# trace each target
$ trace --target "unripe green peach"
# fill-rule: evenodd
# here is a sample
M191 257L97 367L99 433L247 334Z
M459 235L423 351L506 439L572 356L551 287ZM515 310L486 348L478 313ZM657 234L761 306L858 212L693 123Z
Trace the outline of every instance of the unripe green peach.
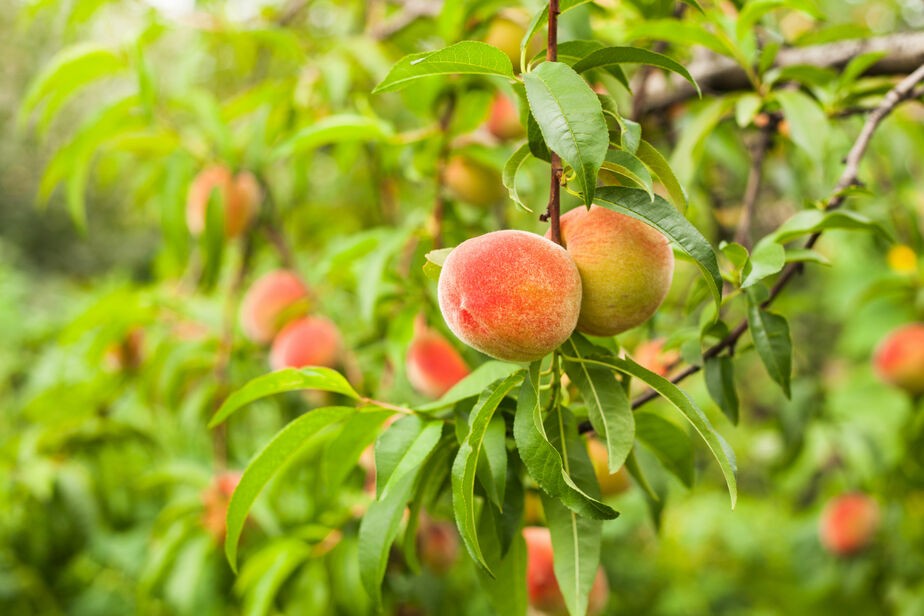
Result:
M540 359L563 343L573 332L581 306L581 283L578 271L572 259L562 247L538 235L518 230L501 230L467 240L450 252L443 265L438 284L438 298L441 311L450 330L466 344L495 358L509 361L526 362Z
M296 274L287 270L276 270L266 274L253 283L242 300L240 312L240 322L245 335L251 340L258 343L268 343L285 323L287 317L292 318L294 309L307 308L308 298L308 290Z
M235 177L227 167L220 165L212 165L202 170L194 179L187 194L186 217L188 228L193 235L200 235L205 229L208 204L213 190L218 190L220 204L224 209L225 236L230 237L237 237L247 228L257 212L261 195L259 185L255 177L248 171L240 172Z
M583 288L583 300L577 328L580 332L600 336L611 336L635 327L647 320L657 309L669 290L673 273L674 257L667 239L656 229L636 219L593 204L589 210L583 207L575 208L561 217L561 239L580 271Z
M525 131L520 119L517 107L508 97L498 92L493 99L487 123L487 130L499 140L517 139L525 135Z
M542 613L552 615L567 615L567 609L554 570L554 557L550 533L546 527L524 527L523 533L527 549L527 561L526 572L528 599L531 606ZM609 595L609 586L604 572L601 566L598 570L588 597L588 616L594 616L603 612Z
M874 367L877 374L883 381L900 388L912 395L924 395L924 323L912 323L899 328L889 334L878 346L874 356Z
M826 505L820 520L819 531L822 544L830 553L840 556L846 556L859 552L870 544L879 526L880 516L878 504L870 497L861 493L853 493L840 496L832 500Z
M470 158L457 154L449 159L443 171L443 182L452 196L457 199L473 205L484 206L493 205L504 200L507 194L500 173L494 169Z
M530 16L526 11L518 9L508 9L500 13L490 24L484 38L485 42L499 48L509 57L515 72L519 72L520 62L520 44L529 24ZM537 33L530 41L527 47L526 59L529 60L545 47L543 37Z
M274 339L270 353L270 366L275 370L290 367L322 366L333 367L339 363L342 344L340 332L334 323L323 317L312 316L293 321L281 330Z
M608 466L608 454L606 446L597 438L589 438L587 442L588 453L603 497L610 496L622 493L629 489L631 482L626 467L620 467L616 473L610 474Z
M469 369L459 352L441 335L436 331L427 327L423 318L415 320L414 335L409 346L406 361L407 377L414 389L423 395L433 398L438 398L444 394L469 373Z

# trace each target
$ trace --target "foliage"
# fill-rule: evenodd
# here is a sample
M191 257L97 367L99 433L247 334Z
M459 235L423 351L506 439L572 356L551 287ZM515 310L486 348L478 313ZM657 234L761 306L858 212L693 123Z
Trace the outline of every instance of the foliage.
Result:
M147 5L116 0L72 3L49 0L22 6L17 37L48 37L40 67L1 120L40 141L47 156L28 185L53 216L62 206L90 244L107 228L120 246L109 272L82 279L53 272L11 236L0 243L0 328L9 335L0 354L0 610L4 613L122 613L209 614L526 613L523 524L533 524L527 504L541 494L565 601L572 613L582 613L599 563L612 589L606 613L917 613L924 608L923 422L919 407L873 379L869 358L877 341L897 324L924 319L921 152L920 90L908 92L877 131L854 178L842 164L864 124L902 77L875 69L883 54L858 54L843 67L777 63L782 52L903 29L922 16L903 4L806 1L561 3L557 62L529 44L550 22L547 4L448 0L444 3L288 2L243 11L209 2L177 18ZM419 315L446 335L433 283L447 249L475 235L506 226L544 233L551 151L563 160L562 208L595 203L651 224L672 242L678 262L671 293L651 322L616 338L573 337L545 359L526 365L491 361L456 344L473 371L436 401L417 393L409 383L406 353ZM242 293L260 273L282 267L296 271L311 289L309 310L336 321L345 339L339 365L268 371L267 349L246 339L238 321ZM254 173L263 196L257 220L241 238L224 238L219 193L213 193L204 234L191 236L186 223L187 188L200 169L215 163ZM871 550L845 561L823 553L814 527L826 498L849 489L872 493L883 507L884 527ZM461 153L498 172L511 201L491 207L465 202L451 192L444 172L450 156ZM446 573L426 562L421 541L433 520L452 520L465 551ZM624 495L602 495L583 441L591 431L606 444L611 472L626 464L635 486ZM499 140L483 127L498 93L517 101L524 138ZM662 372L635 357L641 342L660 338L681 357ZM521 22L517 58L487 41L500 18ZM744 83L725 89L693 70L702 57L739 72ZM234 493L223 496L214 479L229 469L243 471ZM117 230L123 224L158 241L138 242ZM663 104L658 89L683 95ZM912 256L896 262L895 244Z

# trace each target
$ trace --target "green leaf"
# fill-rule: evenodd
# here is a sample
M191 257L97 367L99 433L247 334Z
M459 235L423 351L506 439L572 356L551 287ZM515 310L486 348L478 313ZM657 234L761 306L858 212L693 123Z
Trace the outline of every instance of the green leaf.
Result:
M280 538L248 559L239 576L236 585L236 590L243 591L243 605L242 616L264 616L272 613L273 603L282 585L297 568L311 557L311 549L302 539Z
M653 202L643 190L624 187L601 187L597 192L596 203L615 211L631 216L656 228L688 255L693 258L703 274L717 308L721 305L722 278L719 271L716 253L710 244L694 226L666 200L656 195Z
M636 428L638 439L650 449L669 472L676 476L685 486L692 487L694 479L694 453L690 437L687 431L667 420L652 412L638 411L636 415ZM657 494L648 486L653 498L658 501Z
M652 200L654 199L653 185L653 181L649 172L640 159L624 150L609 150L606 155L606 159L603 165L603 167L611 171L621 174L634 182L647 192Z
M272 439L249 463L232 495L227 512L227 531L225 541L225 552L232 569L237 571L237 546L239 537L251 507L257 496L269 480L298 453L300 449L321 433L323 429L356 413L356 409L348 407L322 407L304 414L291 422L275 435Z
M426 261L423 270L427 277L437 282L444 262L453 248L444 248L431 251L425 254Z
M735 109L735 114L736 122L740 128L744 128L750 125L763 105L763 99L756 94L750 93L746 93L737 98Z
M734 57L735 55L726 42L699 24L682 22L674 19L662 19L658 20L648 20L633 28L626 38L630 40L636 40L642 38L647 38L674 43L683 47L688 47L693 44L698 44L718 54Z
M892 236L882 225L858 213L846 210L836 210L826 212L822 210L805 210L795 214L770 235L766 240L783 244L799 237L817 232L834 229L872 231L886 241L892 241Z
M778 90L773 94L783 109L783 113L790 125L790 137L795 144L809 155L816 163L820 163L829 138L830 126L828 118L818 102L798 90Z
M739 403L734 381L734 366L732 358L727 356L719 356L706 359L704 367L705 381L710 395L722 411L735 426L739 423Z
M635 154L641 142L641 125L634 121L624 117L618 113L614 115L620 127L620 144L623 149L631 154Z
M703 439L717 461L728 486L732 507L734 507L737 499L736 464L734 454L727 442L714 428L708 418L689 396L669 380L646 369L628 358L609 357L599 360L591 360L595 363L607 366L643 381L674 406L691 424Z
M576 171L579 188L588 207L593 201L597 174L604 160L608 147L608 134L600 103L596 95L590 87L575 71L565 64L557 62L546 62L523 77L530 109L542 133L545 143Z
M752 338L758 353L768 373L774 381L780 385L787 398L791 396L790 387L792 352L792 347L789 328L787 320L780 315L772 313L761 308L753 293L749 292L748 297L749 301L747 319Z
M564 368L566 373L579 390L588 410L588 414L592 427L607 446L609 473L616 473L622 465L634 445L635 434L635 422L627 394L612 372L606 368L585 363L565 361ZM599 353L602 349L596 347L580 334L576 333L562 345L569 355L582 358Z
M656 52L641 48L620 46L621 47L607 47L593 52L572 66L578 74L596 68L601 68L624 63L636 63L654 66L679 74L691 84L701 97L701 92L698 85L685 67L666 55Z
M387 500L392 490L397 489L404 477L416 471L430 455L440 438L444 424L442 421L431 421L423 422L415 416L410 416L396 423L387 431L383 434L376 447L377 491L379 500ZM387 445L392 443L385 437L398 431L399 424L409 424L414 419L419 426L419 430L411 442L401 442L401 447L388 449ZM382 459L388 456L387 462Z
M490 560L497 563L492 567L494 577L489 576L483 569L477 569L478 577L496 614L507 616L527 616L528 600L526 577L527 555L525 540L518 532L514 537L508 550L501 558L496 542L486 542L485 550L492 552ZM482 520L492 519L486 511L482 516Z
M506 422L502 416L495 415L492 419L485 434L481 455L479 458L477 476L488 497L499 509L503 509L506 489L508 460L506 445Z
M527 143L520 146L510 157L505 164L502 177L504 186L507 188L509 195L516 205L527 212L532 213L532 211L523 201L520 197L516 187L516 176L520 168L527 159L531 156L530 145Z
M782 270L786 260L785 251L780 244L770 241L760 241L755 247L744 267L742 273L744 278L741 284L741 288L747 288L770 276L775 274Z
M281 393L309 389L339 393L357 400L359 395L341 374L331 369L323 367L306 367L304 368L287 368L257 377L234 392L227 398L209 422L208 427L213 428L224 421L233 413L242 407L258 399Z
M83 43L66 48L54 56L32 82L23 100L20 110L20 121L23 123L45 97L52 96L54 100L47 102L55 108L47 112L51 115L59 109L83 87L99 79L112 76L129 68L126 60L116 51L94 43Z
M536 158L550 163L551 158L548 146L546 144L540 128L531 110L527 115L527 144L532 155Z
M727 97L714 99L699 106L697 112L688 114L691 120L683 125L680 139L671 156L670 163L680 181L686 183L692 181L700 167L700 163L703 159L702 151L706 140L710 136L734 103L734 99Z
M766 13L779 8L789 8L801 11L821 20L824 16L813 3L805 0L750 0L742 9L738 16L736 27L736 37L741 40L752 31L755 25Z
M482 553L478 538L474 489L478 465L488 428L494 413L500 403L523 379L523 373L518 371L488 388L482 393L469 417L469 432L461 444L452 467L452 496L453 510L462 540L473 560L493 575Z
M681 212L685 211L688 203L686 192L678 180L668 162L656 148L646 141L640 140L635 154L657 177L667 190L674 204Z
M419 467L412 473L404 476L401 482L394 487L387 500L377 500L372 503L362 517L359 530L359 557L360 575L363 585L376 607L381 606L381 586L388 560L389 550L397 535L407 502L411 498L416 480L423 468Z
M523 371L523 366L516 364L492 360L482 364L461 380L437 401L418 407L418 411L429 411L441 409L452 405L462 400L480 395L486 388L499 379L503 379L516 372Z
M549 441L544 425L539 397L539 362L534 362L530 367L525 381L520 390L514 424L514 437L520 456L531 476L545 492L554 497L558 497L567 507L584 516L595 519L614 519L618 514L614 510L595 499L579 488L565 470L561 456Z
M367 408L355 415L345 422L338 435L330 440L326 445L324 454L321 460L321 476L329 494L336 494L341 488L348 475L354 468L361 454L377 437L385 420L395 414L390 411Z
M290 156L300 154L323 145L347 142L384 142L393 136L393 131L390 125L381 120L353 114L342 114L323 118L311 125L296 132L276 148L272 153L271 160L276 160Z
M435 75L458 74L473 74L494 75L514 79L513 68L509 58L500 50L483 42L473 41L463 41L437 51L412 54L404 57L394 65L384 79L372 92L377 93L398 90L404 87L414 80Z

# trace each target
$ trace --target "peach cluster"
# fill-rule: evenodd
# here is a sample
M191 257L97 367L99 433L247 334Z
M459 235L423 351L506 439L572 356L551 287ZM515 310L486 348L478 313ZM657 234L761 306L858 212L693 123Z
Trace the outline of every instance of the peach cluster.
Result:
M512 230L497 231L469 239L450 252L443 265L438 286L439 307L450 330L469 346L497 359L520 362L537 361L563 343L575 331L598 336L612 336L645 322L658 308L670 288L674 262L669 242L656 229L631 217L595 205L589 209L579 207L561 217L563 247L532 233Z
M240 321L243 332L253 342L264 344L272 341L269 359L271 367L275 370L287 367L319 366L334 367L339 363L342 351L342 342L339 330L333 322L323 316L305 315L309 302L309 291L296 274L287 270L276 270L266 274L253 283L246 293L241 304Z

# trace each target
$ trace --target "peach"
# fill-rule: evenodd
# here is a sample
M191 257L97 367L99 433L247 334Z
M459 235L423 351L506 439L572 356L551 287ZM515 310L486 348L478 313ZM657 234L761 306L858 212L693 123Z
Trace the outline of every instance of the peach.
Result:
M575 208L561 217L561 235L563 243L577 265L583 285L583 298L577 330L584 333L599 336L611 336L640 325L657 310L670 288L674 264L673 254L667 239L654 228L632 217L595 205L588 209L581 207Z
M497 170L465 156L457 155L449 159L443 171L443 181L448 191L455 199L478 206L489 206L503 201L507 195L507 190L503 185L501 175Z
M663 349L665 341L663 338L656 338L641 343L636 348L632 355L636 363L661 376L665 376L668 372L671 366L680 359L680 353L677 349L665 350Z
M460 353L441 335L436 331L427 327L421 315L414 323L414 334L408 349L406 365L408 379L414 389L423 395L433 398L439 398L470 372Z
M567 608L554 572L552 544L549 529L541 527L524 527L523 534L527 548L527 571L526 571L528 599L531 606L542 613L567 615ZM605 607L609 593L608 583L602 566L598 571L588 597L588 615L600 614Z
M450 252L443 265L438 284L438 298L440 309L449 328L464 343L492 357L506 361L527 362L542 358L563 343L572 334L580 311L582 290L578 270L568 253L560 246L536 234L515 230L500 230L467 240Z
M334 323L323 317L312 316L299 319L290 323L279 332L273 342L270 353L270 364L273 370L277 370L288 367L296 367L316 366L335 367L340 359L342 342L340 332Z
M820 519L819 533L822 545L832 554L844 556L859 552L870 544L879 525L879 507L873 499L863 493L853 493L843 495L831 500L825 507Z
M914 396L924 395L924 323L912 323L894 330L881 341L875 352L873 360L875 371L882 380L901 389Z
M627 470L623 466L614 474L609 474L608 463L608 453L605 444L597 438L589 438L587 442L588 453L603 497L619 494L629 489L631 482Z
M205 230L207 207L213 190L217 190L224 213L225 236L230 237L239 236L249 225L256 214L261 196L260 186L251 172L245 171L234 176L227 167L220 165L212 165L202 170L194 179L187 194L186 217L188 228L193 235L199 235Z
M230 502L231 496L241 479L242 473L238 471L225 471L215 476L210 484L202 493L203 510L202 521L203 526L214 538L216 542L221 543L224 539L226 528L226 520L227 508Z
M517 106L505 95L499 93L494 96L486 126L489 132L500 140L508 140L520 138L526 133L521 122Z
M422 514L416 540L420 559L429 569L440 575L447 573L457 561L459 553L459 541L455 525L444 521L435 521Z
M253 283L243 298L240 311L240 320L245 336L254 342L261 343L269 342L285 323L286 317L291 317L294 310L308 305L308 290L296 274L287 270L276 270L266 274Z

